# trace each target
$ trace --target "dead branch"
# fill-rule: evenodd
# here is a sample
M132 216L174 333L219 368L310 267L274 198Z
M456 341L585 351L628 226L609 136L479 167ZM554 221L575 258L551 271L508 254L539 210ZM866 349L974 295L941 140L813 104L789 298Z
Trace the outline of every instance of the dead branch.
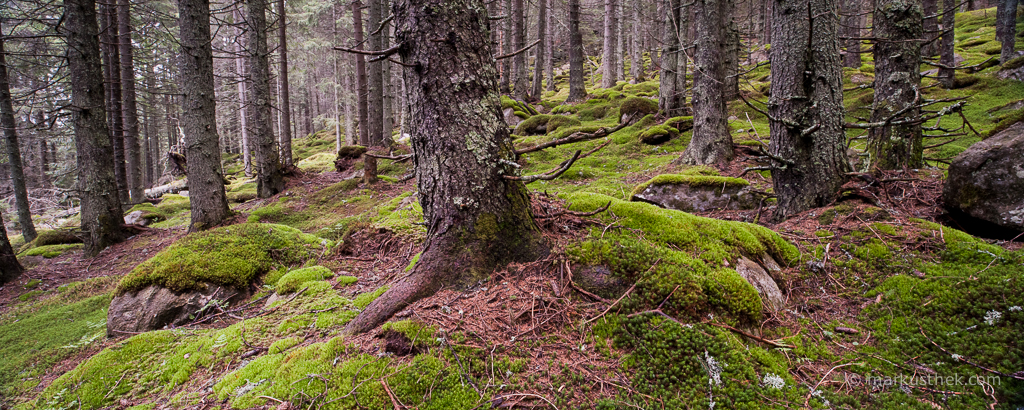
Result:
M527 153L534 152L553 147L573 143L587 141L607 136L621 130L629 124L631 118L627 117L623 122L611 129L601 128L592 133L576 132L567 137L530 147L516 150L515 152L517 156Z
M389 156L367 153L362 154L367 156L379 159L384 159L391 160L397 162L403 162L408 160L412 158L414 154L410 154L398 156Z
M522 53L540 43L541 40L538 40L523 48L508 54L497 56L496 55L495 60L500 60L510 58Z
M556 169L547 173L525 176L519 176L505 175L504 178L510 180L521 181L525 184L531 183L540 180L552 180L558 177L570 168L581 155L581 151L577 150L569 160L565 161Z
M594 211L590 212L580 212L570 211L566 210L552 214L533 217L536 219L544 219L556 217L567 214L579 217L585 217L592 216L605 211L611 206L611 200L606 205Z
M368 50L356 49L338 46L333 47L334 50L363 55L372 56L385 56L385 58L398 52L402 45L403 44L397 44L385 50Z

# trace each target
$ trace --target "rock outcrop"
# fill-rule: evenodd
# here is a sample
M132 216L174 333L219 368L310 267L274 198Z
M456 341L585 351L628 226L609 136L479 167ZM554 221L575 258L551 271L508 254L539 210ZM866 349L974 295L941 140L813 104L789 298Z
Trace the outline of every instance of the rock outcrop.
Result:
M169 325L177 326L187 324L201 315L209 312L219 305L223 306L247 299L252 293L247 289L240 289L207 283L205 290L178 292L156 285L151 285L139 290L125 293L115 297L112 301L108 312L107 333L110 337L127 335L164 328Z
M943 192L943 198L946 208L1002 227L1024 232L1024 160L1024 122L1019 122L984 140L973 145L954 159L948 170L948 177Z

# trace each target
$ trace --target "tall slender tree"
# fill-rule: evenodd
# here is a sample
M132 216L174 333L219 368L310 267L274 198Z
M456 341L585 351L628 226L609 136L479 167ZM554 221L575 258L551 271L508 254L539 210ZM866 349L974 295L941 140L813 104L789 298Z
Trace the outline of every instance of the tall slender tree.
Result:
M184 135L187 172L189 181L191 216L189 231L197 231L207 229L218 225L231 214L227 204L221 168L221 152L217 130L212 45L210 26L210 0L178 0L181 55L180 62L182 101L181 129Z
M771 62L772 81L768 106L770 117L770 151L774 157L785 161L776 163L777 169L772 171L773 185L779 200L774 216L774 220L781 220L813 207L825 206L836 198L850 167L847 159L843 123L844 116L842 76L839 48L837 0L781 0L774 5Z
M246 0L247 12L247 46L250 78L252 89L247 94L247 105L251 107L252 113L249 134L254 151L254 157L257 173L257 196L264 199L284 190L284 181L276 142L273 134L269 56L267 41L267 25L266 16L267 4L265 0Z
M365 145L368 141L369 135L368 127L369 119L367 98L368 90L366 66L365 57L360 54L355 54L356 66L356 87L359 135L357 141ZM362 10L362 3L358 0L353 0L352 5L354 39L357 48L362 48L364 41Z
M879 40L874 46L875 76L873 105L870 121L880 125L869 130L867 150L872 168L887 169L920 168L923 164L922 128L919 120L921 44L923 19L920 1L894 0L877 0L873 24L874 34Z
M616 51L617 42L618 6L618 0L604 0L604 19L602 80L601 85L602 88L610 88L615 86L618 79L616 66L619 64L619 55Z
M847 37L843 44L845 48L843 55L843 66L853 68L858 68L862 65L861 48L861 41L860 37L862 21L860 1L842 1L841 19L844 37Z
M2 30L0 30L0 125L3 129L5 144L15 198L15 205L23 237L26 242L34 240L37 235L31 216L31 212L26 185L26 181L14 113L6 55ZM3 250L3 241L0 241L0 276L4 273L2 260ZM45 157L41 163L45 163Z
M527 53L520 52L512 57L512 72L513 81L512 95L521 100L526 99L530 90L527 74L526 60ZM516 51L520 50L526 46L526 25L524 5L524 0L512 0L512 13L510 17L512 22L512 49Z
M141 155L141 146L139 141L140 131L136 93L134 62L130 5L129 0L117 0L116 10L118 30L118 46L120 58L121 112L122 117L126 172L126 181L128 192L128 198L131 203L138 203L144 201L143 188L143 175Z
M81 202L81 228L85 237L85 255L94 256L105 248L126 238L127 232L123 225L123 218L116 180L114 174L114 153L106 118L104 85L101 65L96 6L94 0L65 0L63 20L67 50L68 70L72 93L71 114L75 137L79 190Z
M107 94L107 117L113 142L114 154L114 170L118 188L119 197L122 204L129 202L127 171L125 152L124 129L122 111L122 94L120 81L120 68L119 29L115 4L101 4L100 8L104 26L102 30L100 39L106 59L104 66L105 83Z
M1016 18L1019 4L1019 0L998 0L997 6L996 29L996 39L1001 42L1000 63L1004 63L1009 60L1017 56L1015 52L1016 36Z
M363 310L344 330L349 334L363 332L376 326L412 302L432 294L443 286L456 287L469 285L489 275L495 267L514 261L532 260L546 253L542 237L532 218L525 186L513 177L517 171L511 139L502 115L492 47L488 40L489 23L482 0L400 0L395 4L396 40L402 44L400 58L407 64L417 63L418 69L403 69L407 83L418 85L409 89L412 122L418 125L411 129L419 196L427 226L427 240L411 275L400 280ZM431 41L438 38L448 38L447 42Z
M237 115L239 119L243 165L243 172L246 177L250 177L253 175L252 168L252 156L248 122L249 112L247 105L246 89L247 85L245 66L245 58L243 55L243 48L241 44L241 38L244 32L240 27L236 31L236 37L234 41L234 48L236 55L234 59L236 74L236 85L238 97L238 110ZM242 15L240 4L233 12L236 23L242 21Z
M955 71L954 66L956 66L954 45L956 10L956 0L944 0L943 5L943 12L941 18L941 29L943 30L939 45L940 63L938 74L939 81L945 89L950 89L954 87L954 83Z
M580 29L580 0L568 0L569 30L569 62L570 66L569 83L569 93L567 98L567 102L578 102L584 100L587 95L584 80L584 70L583 41Z
M731 135L728 130L726 119L726 108L724 96L725 71L723 65L723 52L726 28L724 24L723 8L720 2L729 0L696 0L694 4L696 29L695 80L693 94L694 123L693 136L691 142L681 157L682 162L690 164L712 164L730 160L733 156Z
M278 39L279 41L278 48L280 59L279 65L280 69L279 79L280 85L280 95L281 105L280 109L282 126L280 132L280 139L281 161L284 167L292 166L292 147L291 110L288 70L289 66L288 62L287 39L287 14L286 5L284 0L277 0L277 5L279 16Z
M548 0L538 0L538 7L537 31L540 42L536 49L536 57L534 65L534 74L531 93L531 96L539 100L542 96L545 62L547 55L547 45L548 39L547 26ZM553 82L553 77L548 79Z
M660 84L659 91L659 109L669 116L678 116L683 114L685 110L685 85L686 55L682 47L683 40L686 30L686 13L684 13L681 0L668 0L666 4L666 10L662 43Z

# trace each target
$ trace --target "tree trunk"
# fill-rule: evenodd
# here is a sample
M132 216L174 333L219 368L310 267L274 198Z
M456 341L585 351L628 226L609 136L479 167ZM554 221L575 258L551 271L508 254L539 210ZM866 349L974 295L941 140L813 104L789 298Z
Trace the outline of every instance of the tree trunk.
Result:
M604 15L602 71L602 77L601 88L611 88L615 86L618 78L616 76L617 72L616 67L618 63L618 55L616 52L616 29L618 18L617 14L618 10L617 4L617 0L604 0Z
M731 135L727 127L724 94L725 71L723 65L723 52L725 29L720 0L697 0L695 4L696 10L696 28L695 79L693 95L694 123L693 135L690 144L681 157L682 162L689 164L712 164L731 160L733 156Z
M362 145L369 147L385 147L383 132L383 104L384 94L383 61L368 62L368 93L367 97L368 115L368 136ZM368 30L372 30L369 35L368 49L381 50L383 46L383 36L379 28L383 18L382 13L381 0L369 0ZM368 155L363 157L364 161L364 174L363 181L369 184L377 182L377 159Z
M513 27L512 8L512 0L503 0L503 10L504 18L502 19L501 44L502 55L506 55L510 54L514 51L512 40ZM500 85L500 92L507 94L511 94L512 80L512 61L505 59L499 62L501 66Z
M519 100L527 100L529 91L529 80L527 77L527 52L521 52L512 57L512 65L514 84L513 83L512 95ZM512 0L512 36L513 42L512 47L513 51L517 51L526 46L526 32L524 10L524 0Z
M918 0L878 0L874 13L874 36L880 39L874 46L875 73L873 109L870 122L886 122L885 126L869 129L868 150L871 166L878 169L892 169L919 168L923 166L922 130L919 121L921 108L907 108L919 104L921 44L917 39L922 39L922 9Z
M538 100L542 97L545 62L547 55L547 43L548 39L547 26L548 0L539 0L538 11L537 28L538 38L540 42L536 47L536 57L534 67L534 75L531 94L533 98ZM549 82L554 80L549 77Z
M442 287L463 287L486 277L497 267L509 262L533 260L547 252L530 212L527 191L521 182L504 178L516 174L515 157L507 127L502 116L492 47L487 40L488 20L482 0L401 0L394 6L397 42L402 44L400 56L404 62L419 64L418 69L404 69L410 93L411 121L417 125L411 132L420 201L428 230L424 249L412 273L395 284L360 313L344 330L349 334L363 332L375 327L412 302L432 294ZM430 41L437 38L449 38L445 43Z
M368 92L366 65L365 56L356 53L356 87L359 135L355 140L364 145L368 145L369 135L368 127L369 119L367 98ZM358 0L354 0L352 4L354 35L354 39L358 47L363 47L364 37L361 4Z
M119 201L123 204L129 202L127 179L127 170L124 146L124 133L122 111L122 98L120 74L121 67L120 60L119 35L116 8L113 4L105 4L100 7L105 28L101 33L101 41L107 60L104 66L104 73L106 77L107 95L107 114L114 152L114 170L118 188Z
M615 31L616 33L616 46L615 51L616 55L615 74L615 78L618 80L624 80L625 78L624 65L626 52L625 49L625 42L624 29L625 25L623 21L625 17L623 3L627 0L617 0L617 6L616 4L617 14Z
M739 94L739 78L738 74L739 64L739 55L741 46L740 33L736 21L736 13L735 0L720 0L720 4L722 8L721 17L723 20L724 48L723 63L725 71L723 94L724 101L731 101L737 99Z
M282 159L281 159L283 166L287 167L292 165L292 141L290 97L288 74L288 59L286 29L287 23L287 12L284 0L277 0L277 5L279 13L279 29L278 27L280 62L280 80L281 120L282 124L280 138Z
M24 269L18 260L10 243L2 217L0 215L0 287L17 279Z
M845 47L845 51L843 55L843 67L858 68L862 65L861 50L861 41L858 37L862 36L860 27L862 23L860 1L842 1L842 23L844 36L848 38L843 43Z
M582 35L580 31L580 0L568 0L569 28L569 52L570 68L569 83L570 89L566 102L577 102L582 101L586 98L587 94L584 81L584 69L583 46Z
M927 41L936 38L939 34L937 13L938 15L938 0L922 0L922 11L924 16L923 23L923 38L926 42L922 44L921 52L923 58L933 57L938 54L938 40L934 41Z
M131 37L132 31L130 20L130 7L129 0L117 0L116 10L118 25L118 44L120 59L120 74L124 146L126 161L126 181L130 203L138 203L144 200L143 191L143 176L139 126L134 67L133 46Z
M189 232L208 229L218 225L231 214L227 204L221 168L221 153L217 130L212 46L210 27L210 0L178 0L181 55L180 62L182 101L181 125L185 140L185 153L187 160L187 172L189 179L191 219Z
M1018 0L999 0L997 5L996 32L996 39L1002 43L1000 58L1000 63L1004 63L1009 60L1017 56L1015 51L1016 37L1016 19L1019 2Z
M6 59L3 36L0 36L0 125L3 129L5 143L15 199L15 204L22 233L26 243L34 240L37 235L31 216L31 211L27 193L26 181L18 137L10 88L10 81ZM0 243L0 276L7 274L4 259L4 243L10 249L5 232ZM45 153L40 164L45 164ZM0 222L0 231L3 227Z
M683 22L684 16L681 5L681 0L669 0L666 6L667 10L665 16L661 58L661 69L659 93L659 109L664 112L666 116L673 117L683 115L685 108L685 82L679 80L680 75L685 81L685 74L679 70L681 60L685 65L685 55L682 49L682 37L685 31Z
M247 104L252 111L249 134L252 144L255 149L254 156L257 173L257 197L266 198L281 192L285 187L275 139L272 130L273 124L271 106L271 90L266 31L266 12L267 6L265 0L246 0L247 7L249 70L252 88L247 94L248 99Z
M954 87L955 70L953 68L956 64L955 59L954 38L955 32L956 0L944 0L943 8L942 23L941 27L944 31L941 38L939 47L940 57L940 64L944 66L939 68L938 73L939 81L945 89L950 89Z
M643 44L642 37L644 32L641 28L642 16L641 10L644 4L641 0L634 0L632 7L633 14L631 44L631 65L630 76L634 79L635 83L640 83L646 81L643 57Z
M114 152L106 119L104 86L99 47L96 7L94 0L65 0L63 20L67 47L68 70L72 93L71 110L76 145L78 178L81 206L81 228L84 234L85 254L92 257L108 246L123 240L128 236L124 226L116 179L114 173Z
M785 0L774 3L773 30L772 37L775 41L771 50L771 83L769 113L773 118L788 120L791 124L775 121L770 122L770 150L773 155L791 161L792 165L777 163L780 168L772 172L774 189L779 201L773 217L777 222L808 209L827 205L835 199L850 168L846 155L845 143L842 74L839 47L837 12L837 0Z
M554 17L553 0L545 0L547 13L546 11L546 21L547 31L544 39L546 52L544 68L548 82L546 89L548 91L557 91L556 81L554 75L554 41L557 32L557 28L554 23L555 21Z
M244 51L241 45L241 39L236 39L234 48L237 55L234 59L236 72L237 89L238 97L238 115L240 126L242 153L243 160L244 174L247 178L252 177L252 155L248 127L249 110L247 104L246 89L247 83L243 53ZM242 21L242 15L240 8L234 10L235 21ZM244 31L240 28L236 32L236 37L241 37Z

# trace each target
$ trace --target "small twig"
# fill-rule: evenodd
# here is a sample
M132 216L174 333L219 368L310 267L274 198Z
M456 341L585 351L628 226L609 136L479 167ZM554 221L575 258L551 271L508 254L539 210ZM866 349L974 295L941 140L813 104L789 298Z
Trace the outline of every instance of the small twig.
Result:
M817 384L813 387L805 398L805 408L810 408L809 401L813 394L821 384L828 375L833 371L839 368L848 366L853 365L863 365L863 363L855 363L851 362L846 364L834 366L821 378Z
M552 214L533 217L536 219L542 219L551 218L567 214L580 217L585 217L592 216L605 211L610 207L612 201L609 201L606 205L594 211L590 212L582 212L570 211L566 210Z
M1008 374L982 366L967 359L961 355L955 355L939 345L927 336L920 325L918 325L920 333L932 344L947 354L954 358L954 360L961 361L977 368L1003 377L1008 377L1019 380L1024 380L1024 371Z
M602 317L606 314L614 307L623 299L628 295L629 295L636 285L635 282L628 290L613 303L600 314L590 319L585 321L584 324L587 324L596 320L601 317Z
M762 338L748 333L728 325L718 323L710 322L706 322L709 324L718 327L724 328L751 339L756 340L769 345L779 348L788 348L792 349L794 346L783 344Z
M386 382L386 380L382 378L380 381L384 389L388 395L393 405L395 410L399 410L406 407L400 403L397 398L391 390Z

